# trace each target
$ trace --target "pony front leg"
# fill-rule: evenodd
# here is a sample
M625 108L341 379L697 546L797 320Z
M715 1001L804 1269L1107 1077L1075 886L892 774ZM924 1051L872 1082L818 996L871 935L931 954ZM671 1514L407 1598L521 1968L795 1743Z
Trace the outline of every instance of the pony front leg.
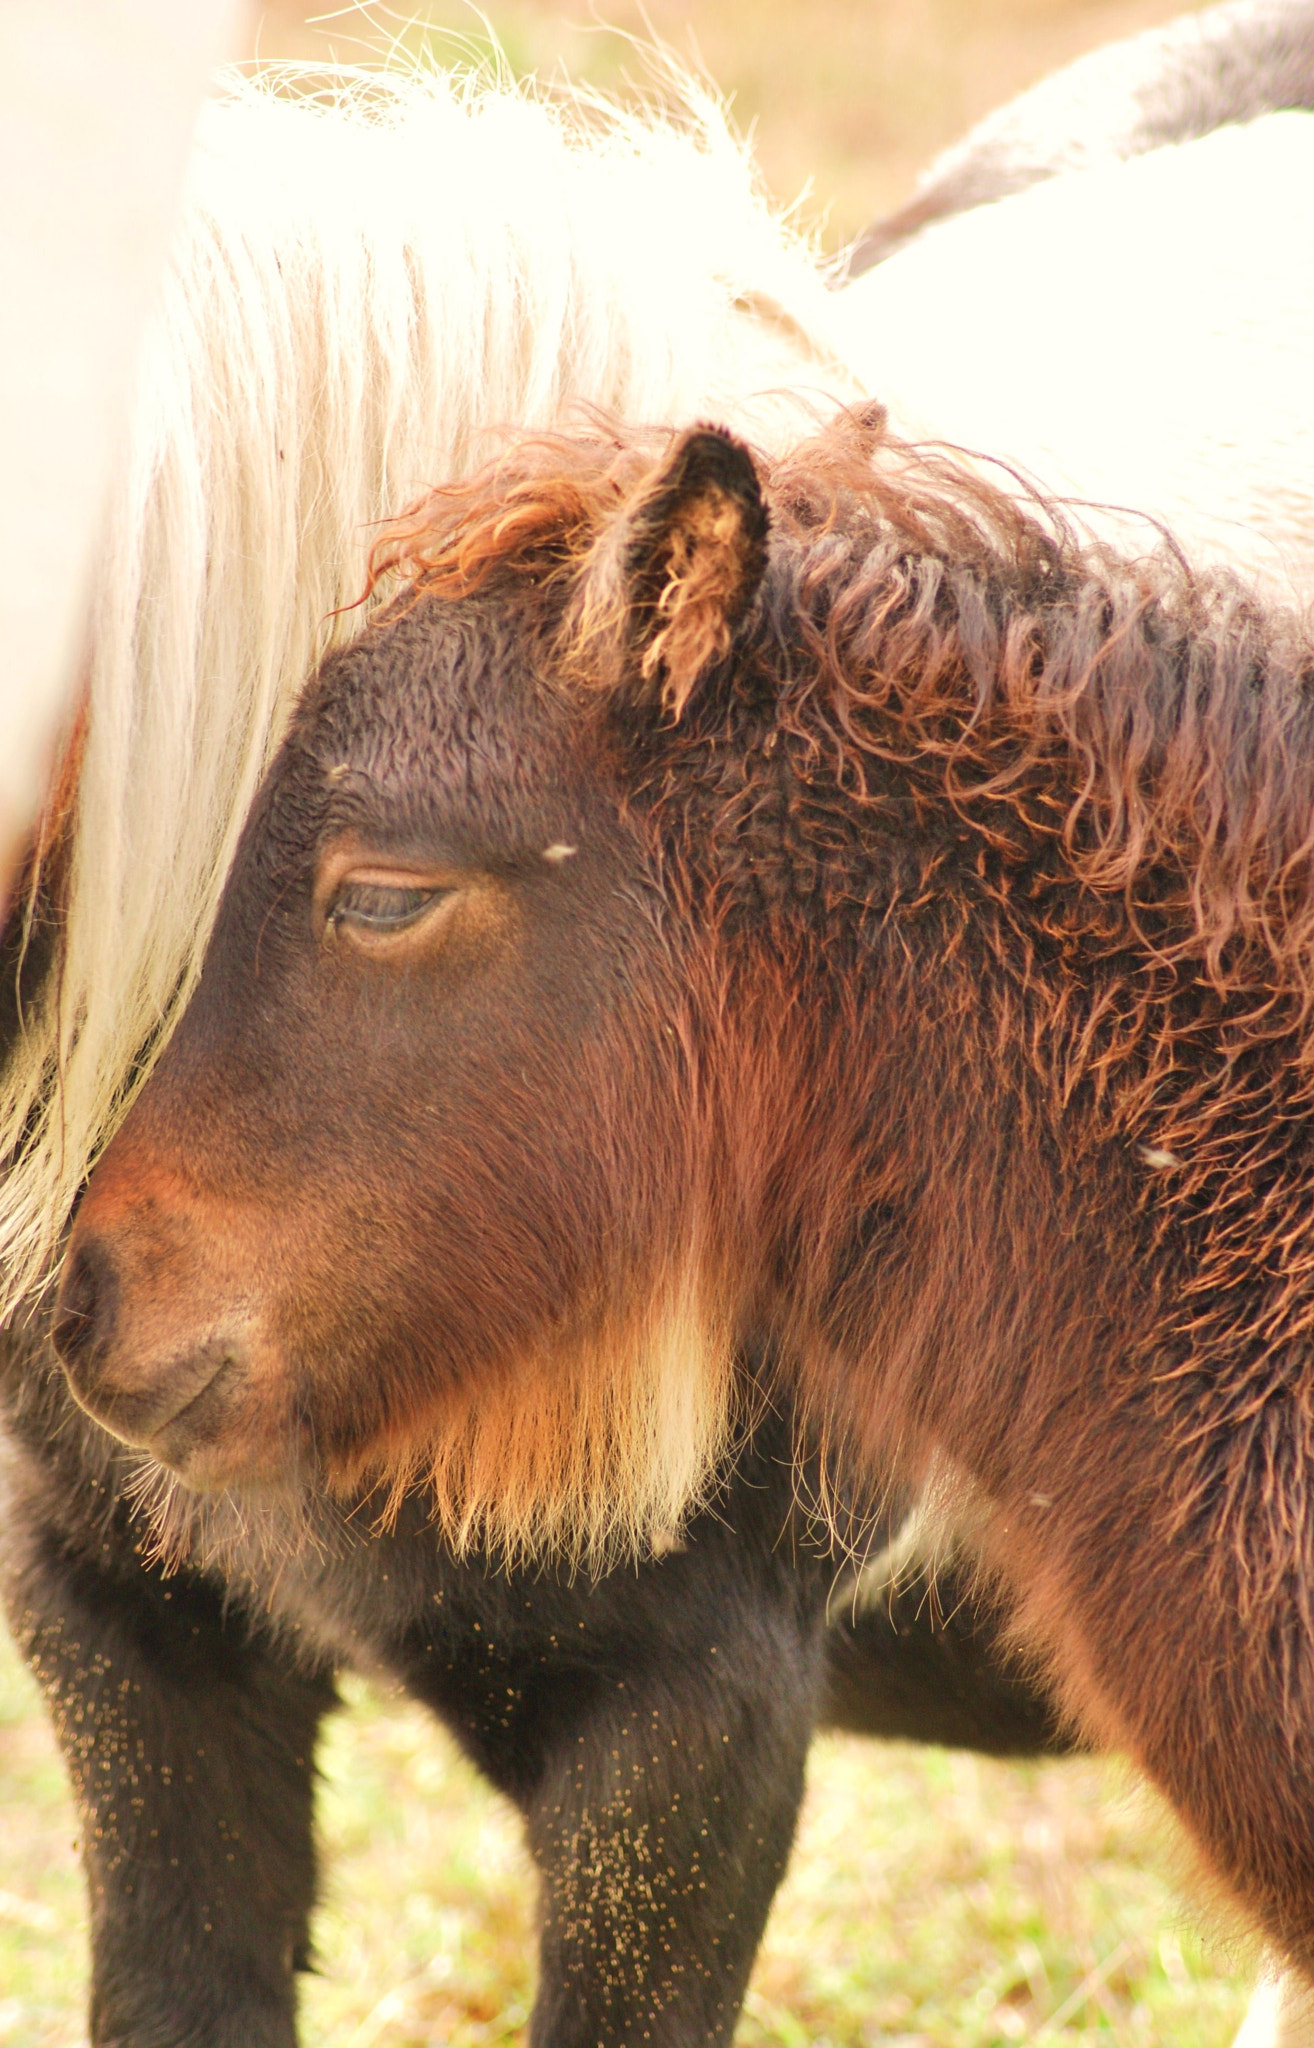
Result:
M393 1666L410 1691L438 1711L479 1767L519 1807L540 1879L540 1972L530 2037L533 2048L693 2048L731 2039L762 1928L791 1847L809 1742L825 1685L825 1601L833 1570L792 1523L788 1427L769 1417L723 1493L661 1556L602 1575L485 1575L476 1561L447 1560L442 1600Z
M529 1811L529 1839L541 1876L541 1976L531 2031L532 2048L596 2048L596 2044L647 2043L660 2048L731 2041L762 1930L792 1845L812 1717L794 1713L788 1674L782 1674L782 1712L763 1699L741 1699L730 1713L714 1688L657 1683L616 1696L590 1718L585 1737L558 1745Z
M585 1597L565 1591L552 1614L547 1599L510 1657L449 1640L436 1663L401 1674L411 1690L437 1708L478 1766L520 1807L539 1877L539 1983L530 2028L531 2048L693 2048L731 2040L762 1929L791 1847L821 1683L823 1597L810 1601L786 1590L770 1619L712 1595L703 1606L703 1642L687 1640L696 1573L679 1586L679 1558L668 1591L649 1566L636 1580L620 1572ZM500 1625L481 1591L482 1630Z
M300 1673L207 1583L183 1572L169 1579L142 1567L120 1527L96 1551L70 1541L69 1529L33 1512L35 1487L19 1487L7 1524L7 1605L15 1636L45 1694L78 1804L91 1914L91 2043L106 2048L295 2048L295 1968L306 1961L316 1874L312 1832L313 1758L318 1725L335 1694L327 1676Z

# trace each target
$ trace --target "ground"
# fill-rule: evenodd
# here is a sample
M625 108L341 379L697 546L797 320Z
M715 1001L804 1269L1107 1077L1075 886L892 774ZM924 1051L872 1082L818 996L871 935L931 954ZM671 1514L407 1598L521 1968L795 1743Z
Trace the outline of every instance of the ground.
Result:
M1219 1939L1203 1947L1172 1875L1171 1830L1118 1768L1081 1761L1020 1768L935 1750L830 1737L816 1743L799 1843L769 1926L738 2039L741 2048L999 2048L1021 2042L1113 2048L1226 2048L1244 2007L1252 1968ZM316 1926L320 1973L307 1980L303 2004L305 2048L495 2048L520 2036L532 1996L532 1881L513 1812L482 1784L423 1712L353 1684L322 1750L326 1898ZM14 1651L0 1640L0 2048L84 2048L85 1933L73 1814L46 1722Z

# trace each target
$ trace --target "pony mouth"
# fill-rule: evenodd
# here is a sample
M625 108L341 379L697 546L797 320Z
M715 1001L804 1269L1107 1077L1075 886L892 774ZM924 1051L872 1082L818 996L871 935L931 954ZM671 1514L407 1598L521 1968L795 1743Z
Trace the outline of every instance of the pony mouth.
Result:
M185 1470L216 1448L231 1424L235 1393L247 1376L247 1361L239 1344L215 1341L161 1372L156 1388L140 1392L78 1386L70 1375L76 1399L92 1418L121 1441L145 1451L183 1477Z
M246 1361L233 1346L215 1347L216 1353L208 1377L165 1422L157 1424L145 1446L157 1460L185 1478L211 1461L229 1432L237 1389L247 1377Z

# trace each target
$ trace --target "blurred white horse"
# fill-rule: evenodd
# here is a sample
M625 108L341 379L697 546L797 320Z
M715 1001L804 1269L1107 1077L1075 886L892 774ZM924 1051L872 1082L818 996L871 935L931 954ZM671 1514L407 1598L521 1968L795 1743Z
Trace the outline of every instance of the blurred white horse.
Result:
M1192 555L1232 562L1279 596L1314 595L1314 410L1307 391L1314 331L1314 113L1286 110L1137 158L1059 177L932 226L842 294L854 323L850 358L873 389L889 395L900 426L1008 457L1055 495L1094 499L1163 517ZM1100 529L1133 550L1146 545L1143 522L1108 516Z
M239 0L84 0L61 0L59 7L7 7L0 25L0 191L9 203L0 206L0 450L0 610L5 633L0 689L0 901L7 886L14 854L39 804L50 744L78 659L85 581L98 532L111 448L129 383L133 356L179 199L190 136L212 65L237 47Z

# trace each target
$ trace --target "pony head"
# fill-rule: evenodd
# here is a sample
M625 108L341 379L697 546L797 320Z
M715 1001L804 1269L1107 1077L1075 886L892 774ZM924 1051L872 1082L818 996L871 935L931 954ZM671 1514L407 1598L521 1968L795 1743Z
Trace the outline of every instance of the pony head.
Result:
M679 1519L725 1447L733 1396L713 1107L687 999L687 943L669 918L659 866L622 792L620 722L669 723L713 671L725 671L765 570L767 517L753 457L728 435L706 428L682 436L658 464L638 445L539 443L432 502L380 546L375 576L404 569L407 589L352 648L328 660L296 715L243 838L194 1004L92 1179L78 1216L61 1296L58 1342L77 1396L98 1420L200 1487L322 1476L344 1485L428 1477L450 1533L528 1545L569 1533L592 1551Z
M58 1338L76 1392L93 1413L199 1486L306 1476L404 1486L425 1473L450 1530L525 1548L564 1538L594 1552L680 1518L732 1431L737 1347L767 1339L812 1425L856 1435L868 1471L897 1456L915 1479L947 1449L980 1486L1003 1487L1017 1444L1040 1446L1060 1359L1120 1355L1112 1275L1146 1287L1145 1358L1200 1343L1203 1324L1160 1326L1151 1277L1175 1230L1202 1235L1201 1268L1231 1260L1229 1171L1260 1099L1281 1132L1302 1104L1313 971L1307 644L1227 579L1195 579L1174 556L1132 565L1077 544L949 461L901 450L876 414L850 415L774 464L713 428L654 444L624 431L522 441L480 475L436 494L380 543L375 574L404 585L354 647L329 659L301 705L240 845L195 1001L89 1186L72 1235ZM1170 1224L1138 1189L1145 1162L1170 1175ZM1211 1080L1198 1069L1216 1011L1230 1049ZM1027 1389L1001 1431L990 1405L1003 1385Z

